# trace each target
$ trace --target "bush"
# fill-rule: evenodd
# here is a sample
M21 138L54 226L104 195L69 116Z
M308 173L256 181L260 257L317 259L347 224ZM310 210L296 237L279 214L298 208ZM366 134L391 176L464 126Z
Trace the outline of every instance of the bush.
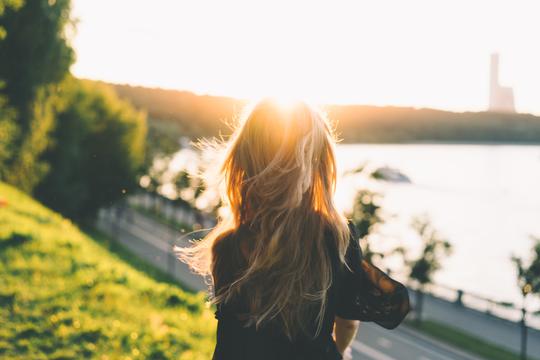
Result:
M64 85L64 108L58 115L56 128L52 135L53 144L43 156L51 168L48 174L35 190L36 197L52 208L75 220L91 220L99 208L115 202L136 188L138 175L142 172L146 132L146 115L133 109L127 102L118 99L113 90L106 86L82 80L70 79Z

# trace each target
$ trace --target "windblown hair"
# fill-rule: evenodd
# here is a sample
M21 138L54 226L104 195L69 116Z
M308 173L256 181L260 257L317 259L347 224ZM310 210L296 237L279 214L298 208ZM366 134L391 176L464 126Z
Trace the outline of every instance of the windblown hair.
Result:
M197 273L212 276L214 287L220 276L217 264L230 261L220 257L219 243L242 226L248 226L252 235L246 240L250 255L246 260L247 266L236 279L216 292L211 300L214 304L231 301L242 292L249 306L250 315L246 326L255 324L256 328L273 319L277 320L287 337L292 340L301 332L305 332L309 314L316 314L316 333L307 335L316 337L320 332L327 303L327 293L332 283L332 261L327 249L328 231L332 236L341 263L345 263L344 257L350 236L346 218L336 210L333 200L336 184L336 167L334 145L337 140L333 126L322 112L300 101L285 107L270 99L263 99L242 117L229 141L222 143L224 157L219 167L220 180L223 185L222 200L228 212L220 217L217 226L202 239L194 242L192 247L176 248L177 255Z

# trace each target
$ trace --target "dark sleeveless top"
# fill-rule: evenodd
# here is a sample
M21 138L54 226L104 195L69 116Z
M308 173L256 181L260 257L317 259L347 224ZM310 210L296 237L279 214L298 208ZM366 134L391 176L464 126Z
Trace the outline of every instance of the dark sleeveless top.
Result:
M341 360L341 356L332 337L335 315L347 319L355 319L351 302L345 302L341 300L352 297L350 293L352 287L350 282L354 281L349 270L339 263L335 242L328 231L326 235L329 253L333 261L333 282L327 294L327 302L322 329L318 337L314 339L300 336L293 343L283 334L277 326L268 325L255 330L254 326L245 327L236 314L245 313L247 308L244 301L240 299L230 303L218 304L215 316L218 320L217 339L213 360L333 360ZM218 264L217 269L219 273L219 283L214 285L215 291L234 280L245 262L240 249L234 235L230 234L219 242L216 249L222 259L228 259L222 264ZM370 291L370 284L383 282L389 280L386 285L391 285L395 282L378 269L362 260L362 254L355 226L349 222L349 227L351 234L349 245L345 257L347 263L354 273L371 274L366 286L366 291ZM380 314L391 307L393 311L401 307L406 313L408 309L408 296L406 304L389 304L381 297L380 305L371 303L377 309L368 309L372 312ZM385 299L397 298L387 295L392 295L393 288L387 287ZM308 323L310 330L315 328L315 317ZM383 322L379 323L376 316L368 321L376 321L381 325L387 327ZM238 231L244 231L241 227Z

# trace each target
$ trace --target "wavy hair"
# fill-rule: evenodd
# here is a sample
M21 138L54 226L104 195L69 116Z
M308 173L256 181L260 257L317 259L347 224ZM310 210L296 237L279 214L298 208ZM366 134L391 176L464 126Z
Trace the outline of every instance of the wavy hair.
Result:
M230 301L242 293L249 307L249 316L246 327L254 324L257 328L275 318L287 337L292 340L301 332L307 333L305 325L316 312L316 331L314 337L320 333L327 304L327 293L332 283L332 262L327 245L329 230L342 265L350 236L346 218L337 211L333 200L336 184L336 165L334 147L337 140L333 125L322 111L301 102L283 106L273 99L264 99L253 106L240 119L230 139L217 144L223 156L218 167L222 201L227 212L219 217L217 224L203 239L191 242L193 246L175 249L180 260L187 263L194 272L211 277L214 288L220 277L218 264L228 261L219 250L219 243L243 226L250 228L250 237L243 240L249 250L246 266L233 281L218 289L210 300L215 304Z

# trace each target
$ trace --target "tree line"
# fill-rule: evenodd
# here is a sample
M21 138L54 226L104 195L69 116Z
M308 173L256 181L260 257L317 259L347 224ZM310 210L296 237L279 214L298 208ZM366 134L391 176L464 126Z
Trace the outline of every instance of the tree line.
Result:
M343 141L347 143L396 143L419 142L469 142L540 143L540 117L529 114L518 114L487 112L454 112L430 109L418 109L403 107L384 107L360 105L329 105L324 107L331 118L337 122L337 129ZM230 134L230 123L248 101L218 96L197 95L190 92L114 84L115 89L120 96L131 101L134 105L148 111L150 122L166 122L176 125L179 132L192 138L225 135Z

